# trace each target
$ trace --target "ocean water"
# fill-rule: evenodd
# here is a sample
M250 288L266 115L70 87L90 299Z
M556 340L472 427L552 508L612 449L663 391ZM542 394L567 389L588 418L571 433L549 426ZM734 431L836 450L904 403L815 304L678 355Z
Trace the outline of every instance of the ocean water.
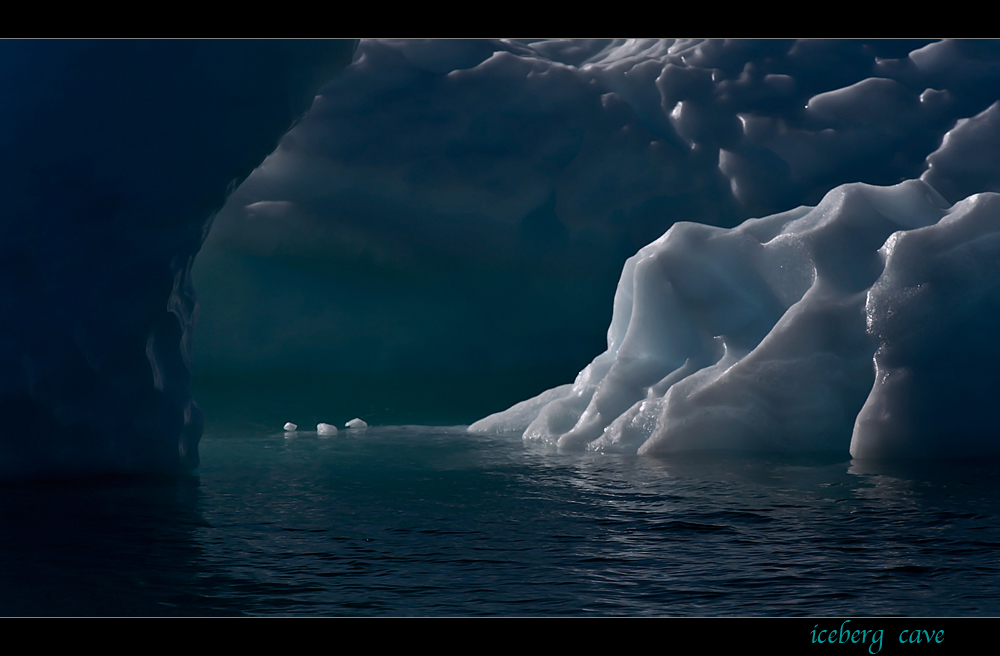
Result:
M320 438L313 432L288 437L277 427L215 427L202 438L202 464L196 475L179 479L105 479L68 483L0 487L0 615L502 616L779 616L894 615L971 616L1000 614L1000 466L987 462L913 466L865 465L838 457L747 456L712 454L663 460L634 456L559 452L508 436L468 435L462 427L385 426Z

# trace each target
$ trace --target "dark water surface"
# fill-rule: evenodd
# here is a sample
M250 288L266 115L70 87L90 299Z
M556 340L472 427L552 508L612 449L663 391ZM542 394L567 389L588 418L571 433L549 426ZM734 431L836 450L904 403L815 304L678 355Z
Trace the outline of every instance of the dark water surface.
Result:
M323 439L310 432L288 438L278 429L209 430L202 442L202 465L197 476L181 480L109 480L0 488L0 615L692 615L707 616L806 615L1000 615L1000 470L995 463L912 467L864 465L834 458L706 456L667 461L634 456L559 453L509 437L473 436L457 428L379 427Z

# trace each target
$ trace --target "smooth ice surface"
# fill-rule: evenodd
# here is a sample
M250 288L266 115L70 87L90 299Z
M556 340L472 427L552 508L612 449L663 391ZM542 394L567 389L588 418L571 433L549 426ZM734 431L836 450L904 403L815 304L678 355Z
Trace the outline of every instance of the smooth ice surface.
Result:
M581 372L572 386L563 386L469 426L471 432L520 431L523 437L564 447L660 454L717 449L760 451L848 451L856 458L962 457L1000 454L992 400L1000 386L1000 348L995 337L1000 327L1000 194L980 193L952 206L924 181L910 180L889 188L855 184L835 188L817 205L749 221L731 230L681 222L627 261L620 280L606 350Z
M296 431L298 427L297 426L297 425L291 422L288 422L284 424L283 430L291 432L292 431Z

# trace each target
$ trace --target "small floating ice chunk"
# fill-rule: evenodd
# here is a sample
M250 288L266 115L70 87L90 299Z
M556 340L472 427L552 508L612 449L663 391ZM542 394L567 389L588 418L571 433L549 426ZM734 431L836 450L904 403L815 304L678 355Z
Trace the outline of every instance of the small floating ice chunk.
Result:
M325 423L319 423L317 426L317 431L319 435L335 435L338 433L338 429L333 425Z
M288 422L283 426L284 430L289 432L296 431L298 427L295 423Z
M368 424L360 418L356 418L347 422L346 425L347 428L356 429L363 429L368 427Z

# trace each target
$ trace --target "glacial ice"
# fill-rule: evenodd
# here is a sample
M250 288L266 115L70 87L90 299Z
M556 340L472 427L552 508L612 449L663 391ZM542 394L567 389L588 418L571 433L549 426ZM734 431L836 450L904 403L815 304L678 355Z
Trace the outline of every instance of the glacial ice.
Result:
M329 436L338 434L338 429L333 425L325 423L319 423L317 426L317 431L318 435L323 436Z
M359 418L354 418L346 423L346 428L351 429L364 429L368 428L368 424L363 420Z
M731 228L748 219L818 204L831 189L854 181L884 187L922 177L951 203L982 191L1000 191L995 105L1000 97L1000 41L812 40L586 40L528 41L500 40L363 40L345 72L322 88L310 112L236 191L217 218L192 271L202 308L195 345L198 375L283 373L335 386L334 370L382 407L423 407L457 397L449 381L473 379L461 404L483 399L479 416L570 379L602 348L618 277L626 260L680 220Z
M348 67L352 44L305 41L0 41L0 139L6 156L0 170L4 208L0 243L0 480L129 471L187 471L196 466L203 419L192 393L192 368L227 382L255 375L362 389L374 406L453 399L443 381L463 381L461 404L482 396L499 408L570 377L601 349L609 318L617 345L584 370L584 381L550 390L477 427L514 428L569 446L663 452L693 444L785 449L793 434L808 435L795 448L848 448L860 456L990 453L996 308L989 217L1000 182L1000 41L632 40L361 41ZM318 88L313 106L265 160L280 135L305 111ZM623 266L632 288L614 287ZM643 325L672 336L661 343Z
M298 426L295 424L291 422L286 422L283 427L283 430L287 432L293 432L297 430Z
M522 432L524 438L569 448L661 454L718 449L749 451L849 451L854 458L908 458L998 456L1000 449L993 398L1000 387L1000 348L995 337L1000 329L1000 194L980 193L952 205L923 180L909 180L888 188L855 183L832 189L815 208L802 207L726 229L680 222L627 261L620 278L605 350L573 382L472 424L470 432Z

